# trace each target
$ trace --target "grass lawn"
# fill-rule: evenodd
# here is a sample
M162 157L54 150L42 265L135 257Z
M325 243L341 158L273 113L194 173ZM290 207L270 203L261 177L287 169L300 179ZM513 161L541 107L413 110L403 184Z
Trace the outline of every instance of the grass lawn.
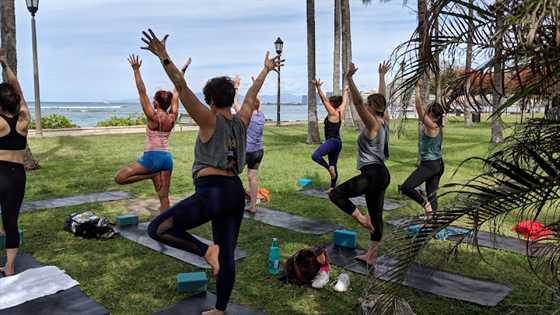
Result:
M109 203L38 211L21 215L20 223L25 231L23 250L30 253L42 263L57 265L78 281L85 292L116 314L150 314L187 297L175 292L175 275L181 272L196 271L193 267L120 238L108 241L82 240L62 230L65 217L72 212L91 209L100 215L111 217L126 212L126 202ZM351 274L352 291L345 294L336 293L331 288L316 290L283 284L267 274L267 249L273 236L279 238L284 260L298 249L327 242L332 236L311 236L265 225L249 219L243 222L238 246L250 253L250 257L238 262L236 283L231 302L244 304L271 314L353 314L359 312L358 299L362 294L366 278ZM40 161L42 169L28 174L27 201L117 189L133 192L140 198L154 198L152 183L146 182L120 187L113 182L113 176L120 167L135 160L142 152L144 135L124 135L32 139L30 145L36 158ZM439 297L410 289L403 289L402 293L418 314L541 314L559 306L532 275L524 257L499 251L483 250L485 261L480 260L473 252L472 248L464 247L457 258L444 262L445 253L451 243L435 241L421 258L425 264L473 277L495 280L513 286L513 292L497 307L489 308ZM360 246L367 246L368 234L363 232L352 219L326 200L295 194L297 178L310 177L324 187L328 186L328 173L313 162L310 157L316 146L305 145L306 125L265 129L265 156L259 178L261 185L272 192L271 208L315 218L319 218L360 231ZM419 213L422 208L398 195L397 187L415 167L417 148L415 122L410 120L407 134L399 139L393 136L391 142L391 158L387 164L391 174L391 184L386 196L407 203L405 208L385 213L385 220ZM448 182L455 167L468 156L483 155L489 148L490 129L487 122L467 130L462 127L462 121L452 119L445 131L445 155L446 171L442 183ZM194 190L190 171L193 160L194 131L172 134L171 143L175 166L171 194L176 197L186 197ZM344 180L356 175L356 132L345 128L343 150L339 163L340 178ZM476 173L478 165L470 164L455 175L454 180L460 180ZM194 232L210 238L210 227L205 225ZM331 278L335 278L341 270L335 267ZM215 291L215 282L211 279L210 290ZM385 225L385 233L390 233L390 227Z

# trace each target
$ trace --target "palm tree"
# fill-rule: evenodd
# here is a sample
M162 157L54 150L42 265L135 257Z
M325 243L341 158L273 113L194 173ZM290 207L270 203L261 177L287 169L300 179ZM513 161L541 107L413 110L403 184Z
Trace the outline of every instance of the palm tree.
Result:
M16 32L15 9L14 0L2 0L0 3L1 35L2 46L5 50L8 63L15 73L17 74L17 64L16 41ZM34 170L40 168L39 164L34 159L29 146L26 147L25 162L25 168L28 170ZM5 73L4 78L5 80Z
M493 77L494 75L493 81L495 84L492 95L492 110L498 114L492 115L491 128L491 143L499 143L503 140L502 123L501 116L498 112L504 91L504 75L502 61L503 33L502 31L498 31L495 41L496 41L494 52L494 58L500 62L494 62ZM499 0L494 4L496 29L501 30L503 29L504 19L503 15L502 0Z
M399 46L393 54L406 64L401 79L403 83L393 97L410 89L428 72L437 67L435 57L438 53L449 58L457 57L462 48L471 43L472 53L479 61L475 68L456 79L445 92L448 98L443 100L447 108L454 106L456 98L465 92L477 111L483 106L493 105L492 119L497 119L508 107L529 101L545 103L560 96L560 31L557 27L560 23L557 4L546 0L523 1L515 0L499 0L494 6L485 1L441 0L428 11L426 36L418 36L422 29L417 29L412 39ZM560 105L554 110L550 110L543 118L534 118L517 124L510 135L494 147L487 156L469 158L482 164L479 174L464 182L452 182L441 187L439 197L449 202L439 209L431 222L423 222L425 228L415 237L408 237L407 226L394 230L384 254L400 262L386 271L390 280L402 280L408 269L439 231L451 225L465 223L474 235L472 239L477 247L477 235L483 225L491 227L498 235L505 218L512 218L517 221L530 218L544 224L553 234L536 241L527 241L527 258L534 273L543 283L544 290L550 290L557 299L560 295L559 266L560 250L560 163ZM372 279L369 293L385 290L384 300L375 314L386 314L399 292L400 286L393 282L380 282ZM435 32L435 20L441 21L439 32ZM495 96L489 100L486 95L490 88ZM539 257L531 257L537 244Z
M333 64L333 95L341 95L341 87L340 83L341 77L341 68L340 70L341 62L341 9L340 0L334 0L334 41Z
M307 32L308 78L308 91L307 95L308 99L308 129L307 144L315 144L320 143L320 139L318 123L316 95L315 88L312 83L312 80L316 77L315 42L316 44L315 33L315 5L314 0L307 0Z
M346 73L349 65L352 61L352 53L351 30L351 16L350 9L349 0L341 0L341 7L342 29L342 57L343 73ZM345 124L348 126L352 126L362 129L362 123L360 118L357 113L353 103L350 98L349 110L347 112L345 119ZM343 79L343 86L346 82L345 76Z
M470 73L472 69L472 60L473 38L473 32L474 26L471 20L469 23L469 31L467 37L466 51L465 62L465 73ZM473 123L472 118L472 111L466 98L463 100L464 104L464 128L471 128ZM474 14L472 6L474 0L469 0L468 15L469 19L472 20ZM469 82L467 82L465 95L468 95L470 88Z

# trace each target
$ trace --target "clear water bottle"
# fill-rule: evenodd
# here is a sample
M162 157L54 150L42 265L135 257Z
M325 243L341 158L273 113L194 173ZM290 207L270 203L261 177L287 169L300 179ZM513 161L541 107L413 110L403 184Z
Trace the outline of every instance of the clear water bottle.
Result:
M269 250L268 265L269 274L276 275L280 272L280 250L277 238L273 238L272 243Z

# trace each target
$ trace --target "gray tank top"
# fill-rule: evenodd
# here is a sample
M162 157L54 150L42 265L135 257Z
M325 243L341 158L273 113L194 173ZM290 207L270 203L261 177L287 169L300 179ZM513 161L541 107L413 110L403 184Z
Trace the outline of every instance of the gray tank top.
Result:
M426 134L425 128L423 126L421 136L419 140L419 150L420 160L424 161L431 160L437 160L442 158L442 146L443 136L441 127L436 137L431 137Z
M383 123L377 135L374 139L369 140L364 130L359 136L357 142L358 146L358 150L357 167L359 170L366 165L377 164L383 165L385 160L387 160L389 156L388 148L389 134L389 128L387 123Z
M195 158L192 170L193 178L202 169L208 167L213 167L226 170L231 170L237 174L242 173L245 164L246 144L246 127L236 114L231 121L220 115L216 115L216 124L214 133L210 139L205 143L201 141L200 137L197 137L195 148Z

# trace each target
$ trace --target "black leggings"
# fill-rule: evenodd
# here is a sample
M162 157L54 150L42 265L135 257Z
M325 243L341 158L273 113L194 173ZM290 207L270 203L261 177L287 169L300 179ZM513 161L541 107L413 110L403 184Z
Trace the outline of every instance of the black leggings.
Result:
M371 222L374 228L374 231L369 238L373 241L381 241L383 233L383 215L384 197L385 191L390 182L390 175L388 170L384 165L375 164L365 166L360 170L361 174L352 178L338 186L330 192L329 196L331 201L348 214L352 214L356 207L349 198L365 195L368 210Z
M0 161L0 205L2 212L2 223L6 233L6 240L5 244L6 249L12 249L19 248L20 241L18 227L18 217L23 200L25 191L26 179L26 174L23 165L9 162Z
M234 253L243 216L245 203L245 192L240 177L218 176L206 176L195 179L195 194L188 198L178 203L158 216L149 224L148 231L150 237L164 244L203 256L209 247L185 231L202 225L210 221L212 222L213 242L220 247L219 256L220 269L217 279L217 296L216 309L225 311L235 282L235 266Z
M440 179L444 172L444 164L442 159L432 160L421 161L420 165L416 169L405 181L401 186L401 192L424 207L427 202L430 202L433 211L436 211L438 207L437 198L437 191L439 187ZM429 200L427 200L415 189L424 182L426 183L426 194Z

